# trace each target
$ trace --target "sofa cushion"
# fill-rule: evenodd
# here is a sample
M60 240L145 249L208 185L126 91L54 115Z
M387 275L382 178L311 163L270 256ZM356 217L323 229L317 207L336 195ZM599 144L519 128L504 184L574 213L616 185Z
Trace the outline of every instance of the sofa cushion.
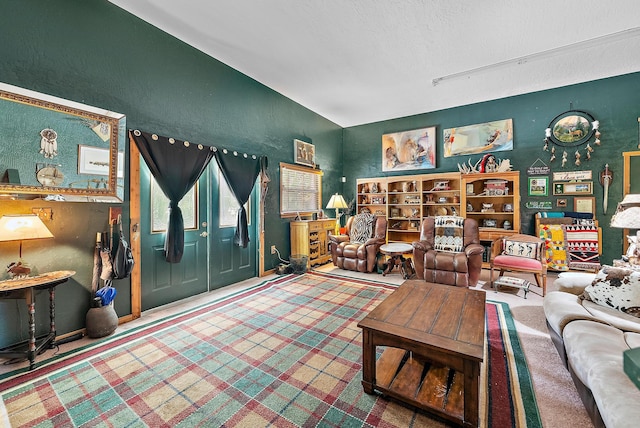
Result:
M625 340L630 349L633 348L639 348L640 346L640 333L636 332L627 332L624 334Z
M370 213L362 213L356 215L353 220L350 232L350 241L353 243L361 244L366 242L372 236L372 232L375 219L374 215Z
M604 266L598 273L592 284L586 287L582 297L592 301L600 305L610 307L635 316L640 317L640 272L626 269Z
M640 391L632 382L624 371L622 353L620 356L598 365L594 365L589 374L589 385L601 416L607 428L638 427L640 419Z
M557 290L579 295L584 292L584 290L588 285L592 283L596 275L595 273L575 272L561 272L553 283Z
M543 305L544 312L549 326L561 337L565 326L571 322L577 320L590 320L598 322L597 318L581 305L582 302L576 295L558 291L551 291L544 296Z
M629 349L623 334L619 329L605 324L584 320L577 320L566 325L562 335L569 364L580 381L593 391L593 386L590 380L591 373L599 367L613 363L618 363L622 373L622 351Z
M452 216L439 216L434 218L434 248L437 251L452 252L461 252L464 248L464 217Z
M633 316L609 307L597 304L588 300L583 300L582 305L592 316L623 331L640 332L640 318Z
M535 270L541 270L541 264L538 260L525 257L514 256L510 255L498 255L493 259L493 263L494 267L499 268L502 266L515 269L515 268L519 268Z

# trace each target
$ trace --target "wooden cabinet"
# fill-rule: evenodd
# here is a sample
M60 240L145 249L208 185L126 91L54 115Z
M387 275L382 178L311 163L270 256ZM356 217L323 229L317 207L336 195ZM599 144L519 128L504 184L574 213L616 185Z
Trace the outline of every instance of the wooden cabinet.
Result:
M456 215L476 219L479 225L481 242L489 248L492 241L511 234L520 233L520 188L518 170L500 173L488 173L462 174L455 172L357 179L357 213L367 210L376 215L386 215L388 220L387 242L406 242L410 243L419 239L422 219L429 216Z
M318 220L313 220L291 221L290 226L291 254L295 255L299 254L308 256L308 265L311 266L328 262L332 258L329 249L329 235L335 231L336 219L320 219Z
M461 175L458 173L442 173L423 176L422 184L423 204L423 217L450 215L456 216L461 215Z
M385 178L378 179L373 178L371 179L361 179L357 180L357 212L360 213L365 206L371 213L378 215L386 215L387 207L387 179Z
M509 172L468 174L462 175L461 185L464 190L464 202L461 208L463 217L474 218L478 221L481 242L486 248L484 261L487 262L491 244L494 240L513 234L520 233L520 211L519 172L514 170Z
M387 183L388 213L387 211L388 227L387 238L388 242L411 242L419 239L421 219L423 217L422 210L422 197L421 176L420 175L409 176L389 177Z
M448 173L423 174L361 179L357 179L357 212L359 213L366 209L377 215L386 215L388 221L387 238L388 242L406 242L410 243L419 239L422 219L427 216L448 215L461 215L461 174L457 172Z

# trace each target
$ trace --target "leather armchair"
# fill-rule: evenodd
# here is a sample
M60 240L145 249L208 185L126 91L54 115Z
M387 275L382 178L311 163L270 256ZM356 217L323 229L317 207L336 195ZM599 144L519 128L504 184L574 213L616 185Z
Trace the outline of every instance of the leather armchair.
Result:
M420 240L412 243L413 247L413 259L417 277L428 282L468 287L477 285L482 267L482 255L485 248L480 244L478 224L475 219L464 219L462 230L463 234L463 244L459 252L437 250L436 239L436 217L428 217L423 219Z
M359 214L349 218L346 225L346 235L330 235L329 240L333 264L342 269L368 273L372 272L376 267L378 251L381 245L386 243L387 219L382 216L374 216L370 214ZM362 235L355 230L354 225L367 219L366 215L373 224L368 225L371 232L361 240L355 239L355 235Z

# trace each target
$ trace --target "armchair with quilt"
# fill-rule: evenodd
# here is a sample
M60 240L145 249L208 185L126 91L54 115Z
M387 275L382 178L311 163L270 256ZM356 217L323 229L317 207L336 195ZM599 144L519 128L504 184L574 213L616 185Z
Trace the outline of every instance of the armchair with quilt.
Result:
M368 273L372 272L376 267L376 260L378 251L381 245L386 244L386 236L387 222L386 218L382 216L378 216L368 213L361 213L349 218L346 225L346 235L330 235L330 245L333 264L342 269Z
M413 259L417 277L428 282L460 286L475 286L478 282L482 267L482 255L485 248L480 244L478 223L475 219L467 219L455 216L439 216L423 218L420 241L413 242Z

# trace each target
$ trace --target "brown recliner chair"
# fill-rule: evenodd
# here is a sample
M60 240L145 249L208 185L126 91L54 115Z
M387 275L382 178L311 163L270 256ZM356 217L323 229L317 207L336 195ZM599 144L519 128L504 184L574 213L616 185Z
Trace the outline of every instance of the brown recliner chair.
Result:
M460 286L475 286L478 282L482 267L482 255L485 248L480 244L477 220L451 216L423 218L420 240L412 243L413 247L413 259L417 277L428 282Z
M365 213L361 213L349 218L346 225L346 235L330 235L330 243L332 259L334 265L342 269L370 273L376 268L376 260L378 251L381 245L386 244L386 237L387 221L385 217Z

